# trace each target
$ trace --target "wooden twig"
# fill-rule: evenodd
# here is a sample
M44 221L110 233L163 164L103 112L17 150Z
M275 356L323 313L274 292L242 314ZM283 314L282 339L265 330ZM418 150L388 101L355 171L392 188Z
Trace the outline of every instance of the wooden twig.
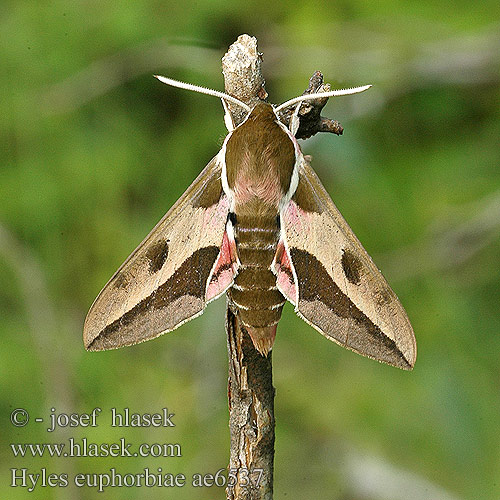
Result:
M245 500L272 499L273 485L274 436L274 389L272 383L272 369L271 354L265 358L255 349L249 335L241 325L237 314L228 300L226 327L229 363L228 395L230 416L230 430L231 440L227 495L227 500ZM247 35L241 35L236 42L232 44L222 61L226 92L236 97L252 107L259 99L267 97L261 70L262 58L257 49L257 40ZM246 117L240 107L228 103L236 126Z
M275 390L272 384L272 360L271 353L265 358L255 349L250 337L241 323L236 310L228 299L226 322L226 327L229 362L228 396L229 402L231 443L227 493L227 500L271 500L273 493L273 469L275 436L274 401ZM265 99L267 95L261 70L262 56L257 49L257 40L247 35L241 35L229 49L222 61L226 92L236 97L251 107L260 99ZM327 132L342 133L342 127L336 122L320 116L320 112L326 103L328 98L321 98L303 104L299 113L300 124L297 134L297 138L306 138L318 132ZM323 78L319 70L311 77L306 94L330 89L328 85L323 83ZM246 113L239 107L228 103L235 125L241 123ZM279 118L288 126L292 110L285 109Z
M342 136L343 128L338 121L333 120L321 116L320 113L322 109L328 101L328 97L320 98L304 102L301 106L299 112L300 125L295 137L301 139L306 139L319 132L327 132ZM309 86L303 93L303 95L321 92L325 92L330 90L330 84L323 84L323 76L320 71L316 71L309 80ZM282 122L288 125L295 108L291 107L283 110L280 114L280 118Z
M262 356L254 347L250 337L241 325L238 315L234 313L230 304L227 305L226 329L228 338L229 371L228 390L231 442L227 494L227 500L249 500L272 499L273 488L274 436L274 388L272 384L272 358L271 353L266 357Z

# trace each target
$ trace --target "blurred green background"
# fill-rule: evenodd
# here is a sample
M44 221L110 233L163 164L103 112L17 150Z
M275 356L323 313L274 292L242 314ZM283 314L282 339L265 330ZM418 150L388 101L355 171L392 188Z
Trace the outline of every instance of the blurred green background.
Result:
M479 8L467 2L312 2L214 1L184 2L3 1L0 7L1 50L0 67L0 254L1 498L28 499L27 487L10 488L11 468L50 473L89 473L158 471L186 474L214 473L228 464L227 358L224 329L224 298L210 305L203 316L154 341L121 350L99 353L85 353L81 338L84 316L103 284L181 194L219 148L225 133L221 103L216 99L168 87L151 78L156 73L222 90L220 58L240 33L257 36L271 102L278 103L302 93L313 71L321 70L334 88L372 83L374 87L363 95L332 99L323 112L345 126L344 136L319 135L302 144L335 202L403 302L417 334L418 356L414 372L407 373L363 358L332 344L295 316L292 307L286 306L273 352L276 416L275 498L323 498L345 500L498 500L500 496L500 105L500 3L484 0ZM69 437L87 437L89 442L180 443L183 457L155 458L14 458L8 443L65 443ZM93 488L38 486L29 498L46 499L225 499L223 488L109 488L101 495ZM114 407L144 413L167 407L174 415L175 429L122 429L110 427L109 411ZM96 405L104 409L97 428L61 429L49 434L34 418L56 413L90 412ZM16 428L8 420L14 408L25 408L32 418L26 427Z

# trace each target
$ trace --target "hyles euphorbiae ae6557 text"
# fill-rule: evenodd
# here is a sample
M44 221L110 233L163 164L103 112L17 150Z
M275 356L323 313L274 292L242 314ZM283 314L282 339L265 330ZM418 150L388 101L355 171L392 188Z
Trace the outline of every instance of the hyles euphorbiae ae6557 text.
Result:
M412 328L403 307L332 201L316 175L304 157L295 136L299 124L298 109L304 100L318 98L318 94L304 95L275 107L261 100L252 108L229 95L157 76L161 82L218 96L222 99L228 133L221 149L177 202L118 270L97 297L86 318L84 329L84 344L89 351L116 348L151 339L170 331L202 313L207 303L226 292L241 321L259 352L266 356L273 346L278 322L286 299L293 304L297 314L326 337L365 356L406 369L412 369L416 356L416 344ZM243 122L235 127L226 102L238 104L247 114ZM281 123L277 112L293 105L295 110L288 125ZM321 93L321 97L351 94L364 91L367 87Z

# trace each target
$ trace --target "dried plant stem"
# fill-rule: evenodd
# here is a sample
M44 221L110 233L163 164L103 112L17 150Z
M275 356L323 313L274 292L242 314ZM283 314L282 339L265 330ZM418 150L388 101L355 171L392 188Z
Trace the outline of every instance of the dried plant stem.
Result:
M272 385L272 369L271 354L266 358L256 351L248 334L242 327L238 317L228 301L226 327L228 343L229 369L228 391L231 441L227 494L227 500L272 500L273 484L274 439L274 389ZM261 56L257 49L257 40L247 35L241 35L229 49L222 61L226 92L236 97L251 106L260 98L266 97L261 69ZM234 122L238 125L244 117L240 108L229 103Z
M228 486L226 491L228 500L243 500L272 499L273 488L274 436L274 388L272 384L272 362L271 353L264 358L254 347L249 335L241 328L238 316L234 314L230 306L227 307L226 328L228 336L229 370L228 395L229 400L231 444L229 468L229 483L235 486Z
M275 435L274 402L275 391L272 382L272 362L271 353L265 358L255 349L250 337L242 326L237 312L228 300L226 323L226 329L228 342L229 368L228 393L229 402L231 443L227 493L227 500L272 500L273 492L273 472ZM262 56L257 49L257 40L247 35L241 35L236 42L232 44L222 61L226 92L252 107L258 100L267 98L261 71ZM329 98L325 97L312 100L302 105L299 113L300 125L296 135L299 138L306 138L318 132L342 133L342 128L338 122L320 116L320 112ZM324 85L321 72L314 72L305 94L328 91L330 86ZM228 105L234 122L237 126L244 118L246 114L239 106L233 106L229 101ZM280 119L287 126L294 108L288 108L279 113Z

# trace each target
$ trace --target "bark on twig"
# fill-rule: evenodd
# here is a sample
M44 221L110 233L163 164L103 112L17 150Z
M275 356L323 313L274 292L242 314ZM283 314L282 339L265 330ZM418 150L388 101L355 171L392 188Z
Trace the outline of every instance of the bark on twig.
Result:
M226 330L228 342L229 370L228 390L231 442L227 494L227 500L245 500L272 499L273 485L274 436L274 389L272 385L272 369L271 354L266 359L255 349L247 332L242 328L238 318L228 301L226 321ZM229 49L223 59L223 70L226 92L236 97L251 106L259 99L267 96L261 71L261 55L257 50L257 40L247 35L241 35ZM244 114L237 105L230 108L236 126L244 119Z
M272 360L271 353L265 358L255 349L248 333L242 328L238 317L228 304L226 322L226 327L228 338L229 370L228 393L230 416L230 425L231 443L227 495L227 500L249 500L272 499L273 488L274 436L274 388L272 384Z
M257 51L257 42L256 38L245 35L241 35L235 43L233 43L222 59L222 67L224 78L225 92L236 97L251 107L260 99L266 99L267 93L264 89L265 82L261 72L262 54ZM236 126L244 120L246 113L240 107L227 102Z
M228 300L226 323L226 330L228 342L229 368L228 393L230 416L231 443L227 493L227 500L271 500L273 492L274 430L275 425L274 412L274 388L272 384L272 362L271 353L264 358L254 347L250 337L241 325L238 314ZM261 70L262 55L257 51L257 40L247 35L241 35L229 49L222 61L226 92L236 97L252 107L259 99L265 99L267 95ZM327 132L342 133L342 127L336 122L320 116L320 112L327 102L327 97L303 103L299 114L300 124L297 137L306 138L318 132ZM311 78L306 93L319 92L329 90L329 84L323 84L322 74L318 71ZM239 106L228 104L235 124L238 125L246 116ZM287 126L293 110L285 109L279 117Z
M306 139L319 132L329 132L340 136L343 132L343 128L338 121L323 117L319 114L328 101L328 97L310 100L302 103L299 112L300 125L295 137L301 139ZM309 86L302 95L321 92L326 92L330 90L330 84L323 84L323 76L320 71L316 71L309 80ZM285 108L280 114L280 118L282 122L288 125L296 106Z

